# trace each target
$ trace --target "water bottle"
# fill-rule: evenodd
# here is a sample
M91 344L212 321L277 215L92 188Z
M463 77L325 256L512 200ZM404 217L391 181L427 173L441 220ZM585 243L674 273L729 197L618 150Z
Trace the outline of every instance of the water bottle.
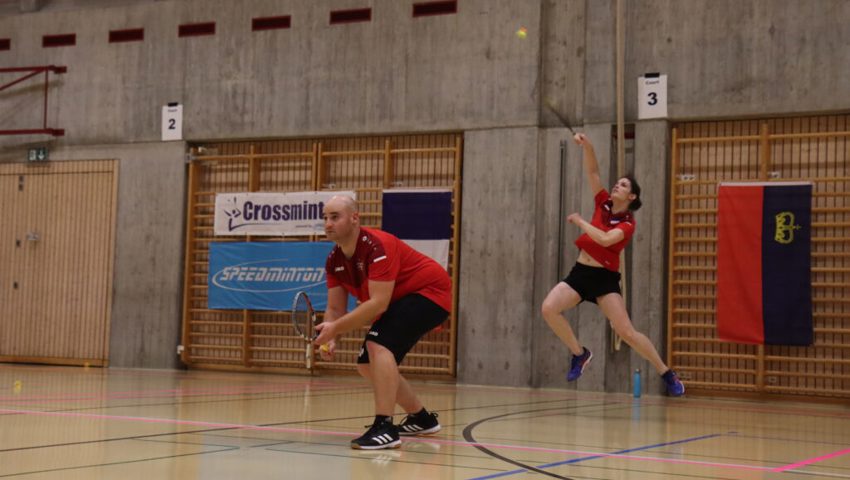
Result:
M641 394L641 374L640 369L636 369L634 373L633 384L633 394L634 398L640 398Z

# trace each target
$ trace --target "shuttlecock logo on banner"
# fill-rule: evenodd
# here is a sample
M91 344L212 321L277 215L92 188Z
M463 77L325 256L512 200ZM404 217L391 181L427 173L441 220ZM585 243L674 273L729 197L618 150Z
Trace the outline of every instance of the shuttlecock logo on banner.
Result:
M396 236L416 250L428 256L447 269L452 225L452 190L383 190L383 215L382 229Z

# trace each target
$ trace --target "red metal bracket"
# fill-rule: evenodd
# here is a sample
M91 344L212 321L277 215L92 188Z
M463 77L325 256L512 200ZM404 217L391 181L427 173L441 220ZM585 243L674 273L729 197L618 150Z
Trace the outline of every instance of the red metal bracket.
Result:
M67 67L63 66L48 65L48 66L23 67L7 68L0 68L0 73L23 73L23 76L5 84L0 85L0 92L15 85L40 74L44 72L44 90L43 125L41 129L30 129L0 130L0 135L24 135L47 134L54 136L63 136L65 132L64 129L51 128L47 126L48 90L48 77L50 72L57 74L63 74L67 72Z

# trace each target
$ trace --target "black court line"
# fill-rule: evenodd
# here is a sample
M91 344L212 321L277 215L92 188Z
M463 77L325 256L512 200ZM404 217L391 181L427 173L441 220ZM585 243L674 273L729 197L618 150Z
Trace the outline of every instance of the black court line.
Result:
M212 428L181 432L173 432L106 439L75 442L69 442L62 444L47 445L26 447L12 449L0 450L0 452L46 448L77 445L123 440L127 440L151 438L169 436L201 434L210 433L218 431L227 431L238 430L238 427L222 427L220 428ZM442 410L448 412L468 410L476 410L490 408L513 407L527 405L542 405L554 403L561 403L568 399L558 399L539 402L529 402L502 404L497 404L486 406L476 406L462 407L454 409ZM299 424L305 425L312 423L335 421L342 420L365 419L371 419L371 416L356 416L354 417L341 417L330 419L301 420L286 422L282 422L260 425L258 426L277 426ZM629 406L619 402L612 402L604 405L623 408ZM245 438L229 435L216 435L225 438ZM598 406L598 404L576 406L573 408L580 408L594 406ZM506 440L502 438L499 440Z
M243 448L237 445L226 445L207 443L190 442L173 440L147 439L143 439L132 439L132 441L146 442L162 444L168 444L187 445L198 446L205 447L203 446L218 447L228 449L237 449Z
M49 445L0 450L0 452L54 447L85 444L132 439L142 439L169 436L201 434L219 431L237 430L239 427L223 427L181 432L173 432L107 439L66 443L62 444ZM511 407L527 405L543 405L553 403L560 403L570 399L558 399L541 402L528 402L464 407L453 409L441 410L447 412L460 411L474 409L476 410L490 408ZM353 417L341 417L330 419L301 420L260 425L264 426L303 424L341 420L345 420L371 418L371 416L357 416ZM602 407L611 406L624 408L628 406L618 402L601 404ZM601 406L598 404L591 404L587 405L577 405L569 408L579 408ZM246 438L229 435L214 435L226 438ZM510 413L492 417L494 419L510 415ZM701 476L687 475L699 478L707 478ZM511 414L521 414L525 412L514 412ZM339 445L334 442L325 445ZM605 470L609 469L605 467L597 467ZM267 438L255 438L262 440L267 440ZM543 409L541 412L554 409ZM427 453L410 451L412 453ZM564 410L563 406L558 410ZM213 452L201 452L205 453L215 453ZM275 444L284 444L280 442ZM622 469L613 469L618 471Z
M49 469L16 473L12 474L0 475L0 478L14 477L17 476L48 473L75 470L113 466L169 459L225 452L226 451L239 450L239 447L234 448L228 448L205 452L200 452L188 454L182 454L158 457L153 457L141 459L95 464Z
M183 432L172 432L95 440L74 442L69 442L58 444L2 449L0 453L6 452L79 445L126 440L139 440L167 436L208 433L209 432L238 430L238 427L222 427ZM541 402L525 402L517 404L501 404L486 406L472 406L446 410L442 411L457 411L478 409L510 407L528 405L539 405L564 402L563 398ZM373 418L370 416L343 417L332 419L319 419L304 421L283 422L259 425L257 426L276 426L313 423L317 422ZM56 471L114 465L169 458L172 457L160 457L148 459L119 462L106 464L37 471L28 473L44 473ZM174 457L196 455L234 450L240 447L236 447L210 452L200 452L195 454L175 455ZM588 404L569 408L596 407L600 404ZM558 407L562 409L566 407Z
M377 450L367 453L363 451L357 455L347 455L331 453L310 452L306 451L289 450L269 448L268 451L285 453L336 457L350 459L374 460L368 456L371 453L376 456L398 453L396 450ZM497 469L485 467L476 467L450 464L415 461L397 460L393 458L392 462L399 463L457 468L465 469L484 470L499 472L504 471L501 469ZM335 446L338 444L332 444Z
M36 449L97 443L124 440L141 440L159 437L168 436L203 434L214 432L239 430L239 427L220 427L181 432L172 432L125 437L75 442L69 442L62 444L47 445L26 447L12 449L0 450L2 452ZM562 403L567 400L576 400L574 399L557 399L540 402L528 402L486 405L483 406L479 405L452 409L440 410L446 412L452 412L468 410L477 410L491 408L512 407L530 405L542 405L554 403ZM367 419L372 419L371 415L364 416L342 417L324 419L302 420L264 424L257 426L278 426L298 424L306 425L312 423L337 421L342 420ZM626 408L629 406L620 402L611 402L604 404L597 404L577 405L570 407L562 407L555 409L543 409L537 411L548 411L557 410L562 412L567 408L573 409L589 407L613 407ZM522 414L527 412L513 412L511 413L491 417L491 419L497 419L505 416ZM230 435L215 435L226 438L246 438ZM531 466L523 465L517 465L524 469ZM330 443L326 445L338 446L338 443ZM284 444L287 442L275 442L276 445ZM204 401L203 403L214 402L216 401ZM266 438L258 438L256 439L269 440ZM706 477L694 476L698 478L704 478ZM312 443L310 442L300 442L303 443ZM603 470L608 468L601 467ZM333 392L327 392L328 395ZM545 472L546 475L551 472ZM615 469L621 471L621 469Z
M361 456L370 453L378 454L382 452L402 452L407 455L419 455L466 459L481 459L480 456L456 453L446 453L441 451L427 452L411 449L411 445L425 443L427 437L419 438L423 441L413 442L403 442L400 450L377 450L372 452L360 450ZM740 480L740 477L723 477L716 474L704 475L660 472L656 470L645 470L637 468L629 468L628 472L643 474L650 474L655 477L662 476L678 478L687 478L717 480ZM322 455L346 458L357 458L339 454L324 453L300 450L290 450L274 448L272 444L267 450L273 452L279 452L310 455ZM618 467L610 467L598 465L582 465L582 468L591 470L610 471L621 473L625 470ZM331 447L339 447L339 443L298 441L300 442L290 442L308 446ZM507 470L483 467L462 467L466 468L477 468L481 470L492 470L506 475L512 472ZM398 461L404 463L443 466L454 466L440 463ZM529 462L534 460L516 460L523 462ZM594 477L580 477L584 478L596 478Z
M271 400L285 398L290 398L287 394L294 393L291 398L297 398L300 393L302 397L304 392L298 391L291 392L282 392L264 397L246 398L231 398L215 400L179 401L156 403L139 404L109 405L60 409L42 410L46 412L68 412L92 410L103 410L123 408L138 408L164 406L177 406L214 403L238 402ZM347 388L308 395L312 398L319 397L337 395L344 392L347 394L357 394L372 393L371 387L364 387L361 389L349 389L355 391L349 392ZM0 400L0 407L9 408L20 407L21 403L28 406L26 402L17 402L19 405L10 405ZM259 392L257 393L243 393L237 394L246 396L255 395L268 394L272 392ZM119 398L102 398L90 400L122 400ZM224 394L210 394L208 395L196 395L195 397L223 395ZM0 413L0 416L13 415L18 415L15 413ZM72 403L75 400L67 400ZM39 402L33 402L34 406Z
M477 449L482 452L492 457L513 465L517 466L523 469L551 477L566 480L575 480L569 477L565 477L512 459L495 452L484 446L479 444L472 433L477 426L488 421L514 415L530 413L555 411L574 410L585 407L577 405L575 406L554 408L517 412L513 412L480 419L468 425L463 431L463 435L464 439ZM585 406L591 407L602 406L603 408L609 405L623 405L615 403L602 403L601 405L597 404L590 404Z
M218 427L176 432L171 432L110 438L53 444L4 449L0 449L0 453L15 451L34 450L44 448L49 448L97 443L158 437L167 436L239 430L239 427ZM350 417L339 417L327 419L301 420L285 422L280 422L254 425L258 427L270 427L300 424L304 425L313 423L365 419L373 419L373 415L361 415ZM528 402L516 404L501 404L489 406L473 406L454 409L443 410L443 411L450 412L474 409L496 408L529 405L540 405L550 403L559 403L564 401L563 399L540 402ZM24 413L14 415L25 415ZM593 406L589 404L585 406Z

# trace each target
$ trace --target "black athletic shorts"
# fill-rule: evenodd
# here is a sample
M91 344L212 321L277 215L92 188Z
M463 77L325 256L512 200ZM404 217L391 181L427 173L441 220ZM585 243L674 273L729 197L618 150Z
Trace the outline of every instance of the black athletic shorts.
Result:
M602 267L596 267L585 265L580 263L576 263L568 275L563 281L572 288L579 294L583 301L596 302L597 297L611 293L617 293L621 294L620 283L621 274L618 272L611 271Z
M392 352L398 365L406 355L420 339L424 335L438 326L448 317L449 313L432 301L418 294L410 294L391 303L388 308L371 327L365 338L357 360L358 364L369 363L368 351L366 347L366 342L371 341L383 346Z

